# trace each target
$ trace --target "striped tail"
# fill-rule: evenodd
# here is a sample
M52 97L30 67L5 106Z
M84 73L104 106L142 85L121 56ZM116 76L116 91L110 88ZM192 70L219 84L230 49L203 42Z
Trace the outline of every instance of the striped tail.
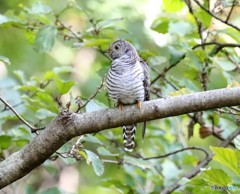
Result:
M134 140L135 138L136 124L134 124L132 125L124 126L122 127L123 131L123 137L124 145L124 149L129 152L132 152L135 145Z

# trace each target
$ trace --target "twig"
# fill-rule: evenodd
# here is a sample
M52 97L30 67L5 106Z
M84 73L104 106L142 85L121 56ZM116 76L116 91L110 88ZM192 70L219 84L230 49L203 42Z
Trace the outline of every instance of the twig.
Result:
M84 42L83 41L80 35L78 34L80 33L75 32L72 28L66 25L57 17L56 22L55 21L56 25L59 24L60 24L60 28L68 30L73 36L72 38L77 38L80 42Z
M19 114L17 112L9 103L0 96L0 99L5 105L6 106L18 117L18 119L31 129L31 132L36 132L36 131L44 129L46 127L35 127L30 124Z
M234 110L238 112L240 112L240 108L236 107L229 107L229 108Z
M206 51L205 50L205 42L207 38L204 39L203 36L202 31L203 33L203 27L202 23L199 19L194 13L194 11L192 7L191 1L189 0L185 0L185 2L187 5L190 13L191 13L195 20L197 24L198 29L198 33L201 41L201 45L200 43L202 50ZM200 76L201 74L200 81L202 86L205 92L207 90L208 76L208 69L209 63L208 65L208 60L206 57L204 61L204 65L203 67Z
M179 62L185 58L185 54L181 56L176 62L172 64L167 67L164 68L162 73L159 74L156 78L152 80L150 85L154 84L159 78L163 76L171 69L176 66Z
M236 115L240 115L240 113L238 113L234 110L229 109L231 110L224 110L223 108L219 108L218 110L217 108L217 112L222 113Z
M173 184L169 186L160 192L160 194L169 194L174 191L182 185L178 182L184 177L190 179L196 176L201 170L201 168L205 167L212 159L213 155L211 152L211 154L207 153L206 158L194 168L185 174L177 181ZM240 134L240 128L238 128L223 141L222 142L220 145L220 147L227 147L235 137L239 134ZM204 153L206 154L205 151Z
M95 98L100 91L103 86L105 81L106 75L105 75L102 80L100 86L98 86L94 94L92 94L84 104L79 104L78 108L75 112L77 113L84 107L94 98Z
M225 22L229 22L227 21L229 20L235 6L237 2L237 0L233 0L233 2L229 13L225 21Z
M223 141L220 145L220 147L227 147L230 143L236 136L240 134L240 128L238 128L226 138L225 141Z
M191 13L195 20L197 24L198 29L198 33L200 37L201 43L202 44L203 44L205 40L203 39L202 32L203 31L202 28L203 26L201 22L198 18L198 17L195 16L194 11L192 7L191 2L190 0L185 0L185 2L187 5L190 13ZM202 45L202 49L204 50L205 49L204 45Z
M167 79L163 74L162 78L163 80L171 86L172 86L173 89L178 90L178 88L173 84L169 81ZM162 73L159 72L158 71L156 68L153 67L149 67L159 75Z
M144 157L141 159L146 160L159 159L167 157L187 150L197 150L201 151L205 153L206 157L207 158L209 154L204 148L197 147L195 146L190 146L192 147L188 147L184 148L171 152L170 153L159 156L149 157L144 158Z
M236 26L232 24L227 21L222 19L214 14L209 10L207 9L202 5L201 4L198 0L193 0L198 6L210 15L216 19L222 22L223 23L228 24L226 25L230 26L238 31L240 31L240 29Z
M240 48L240 44L228 43L211 42L208 42L204 43L198 44L192 47L193 50L199 47L211 45L217 45L218 47L218 51L219 51L225 47L235 47L233 48L238 47Z

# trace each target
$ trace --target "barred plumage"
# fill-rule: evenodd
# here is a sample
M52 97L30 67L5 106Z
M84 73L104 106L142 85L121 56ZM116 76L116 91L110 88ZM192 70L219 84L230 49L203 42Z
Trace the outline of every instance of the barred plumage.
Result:
M112 63L110 69L109 68L106 84L107 82L108 93L110 98L119 105L125 105L134 104L145 101L149 100L149 84L148 68L146 63L142 60L140 58L137 52L133 46L129 42L122 40L117 40L110 45L109 51L109 55L112 59ZM123 126L123 132L124 146L126 151L132 151L135 145L134 141L134 137L136 129L136 124L127 126ZM144 127L142 136L144 136L146 123L144 123Z

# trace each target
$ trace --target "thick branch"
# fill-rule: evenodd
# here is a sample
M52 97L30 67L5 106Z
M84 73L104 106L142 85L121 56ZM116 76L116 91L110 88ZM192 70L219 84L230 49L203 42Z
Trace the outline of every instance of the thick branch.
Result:
M19 179L47 160L54 152L73 137L85 134L98 132L102 130L129 124L174 116L194 112L223 107L240 105L240 87L229 88L196 93L174 97L153 100L143 103L141 110L136 106L127 106L121 111L116 108L103 110L89 113L78 114L65 111L61 112L46 128L27 145L23 148L10 156L0 163L0 189Z

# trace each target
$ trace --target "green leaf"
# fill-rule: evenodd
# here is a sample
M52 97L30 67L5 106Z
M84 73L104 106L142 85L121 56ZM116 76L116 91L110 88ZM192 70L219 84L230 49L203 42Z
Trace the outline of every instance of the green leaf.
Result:
M33 92L40 91L40 90L37 86L31 85L24 85L22 86L18 86L17 89L21 91L29 91Z
M47 51L51 51L53 46L54 46L55 38L57 34L57 30L55 26L49 25L45 27L44 27L38 31L37 35L36 36L34 44L34 48L39 52Z
M205 180L212 185L227 185L231 183L231 179L223 170L219 169L209 169L211 170L206 170L202 172L201 177L202 177L204 181Z
M3 149L7 149L12 143L12 137L10 136L5 135L1 135L0 138L0 148Z
M192 33L193 29L193 27L190 23L183 21L180 21L176 22L171 22L169 25L169 32L173 34L178 34L180 36L184 36L188 34Z
M87 155L87 162L88 164L92 164L94 171L97 174L95 175L101 176L104 172L104 167L103 163L95 153L91 151L84 149L86 150L84 150Z
M168 50L171 55L169 61L170 64L174 64L176 62L181 58L184 56L184 52L183 52L179 50L178 50L172 46L170 46L169 45Z
M223 57L215 57L214 60L214 62L218 64L224 71L231 71L235 69L236 67L236 65L232 63L232 62L227 59Z
M211 23L212 18L210 14L209 14L203 10L201 9L199 9L195 12L194 13L195 15L205 27L209 27L209 26Z
M15 145L22 147L26 145L26 144L30 142L30 140L24 139L20 139L18 140L14 140Z
M151 29L157 32L164 34L168 32L169 22L170 22L169 18L161 17L156 19L155 19L152 24L151 27Z
M119 154L112 154L110 151L103 147L98 147L97 150L100 155L105 156L119 156Z
M44 167L47 172L51 175L54 176L56 176L58 172L58 168L55 166L48 163L44 163Z
M23 84L26 83L26 80L24 72L20 70L15 70L14 73L16 76Z
M28 13L36 15L36 14L39 15L46 14L52 12L52 9L49 7L40 2L35 2L37 3L33 3L32 7L29 9L30 8L25 8L25 9Z
M53 117L52 118L56 116L56 113L54 113L46 109L39 109L38 111L37 109L36 116L37 118L41 120L43 120L49 117Z
M50 80L54 78L55 78L56 75L53 71L49 71L44 74L44 79L45 81Z
M86 134L84 138L84 139L86 142L95 143L102 145L104 144L98 139L98 138L93 135L89 134Z
M231 148L224 148L214 147L210 147L212 151L213 151L215 155L214 154L213 160L217 161L234 171L236 173L240 175L239 160L240 162L240 155L239 151L230 149Z
M238 135L238 136L234 138L234 143L237 149L240 150L240 135Z
M184 1L180 0L163 0L163 7L165 11L170 12L176 12L182 10L182 9L185 5Z
M4 62L5 64L10 65L11 63L9 59L3 56L0 56L0 61Z
M58 91L60 94L64 94L68 92L74 84L74 82L72 81L64 81L58 78L55 78L56 83Z
M108 39L99 38L97 39L90 38L92 39L88 39L84 42L80 43L74 43L74 45L72 46L77 47L85 47L83 46L87 47L100 46L108 45L110 44L112 40Z

